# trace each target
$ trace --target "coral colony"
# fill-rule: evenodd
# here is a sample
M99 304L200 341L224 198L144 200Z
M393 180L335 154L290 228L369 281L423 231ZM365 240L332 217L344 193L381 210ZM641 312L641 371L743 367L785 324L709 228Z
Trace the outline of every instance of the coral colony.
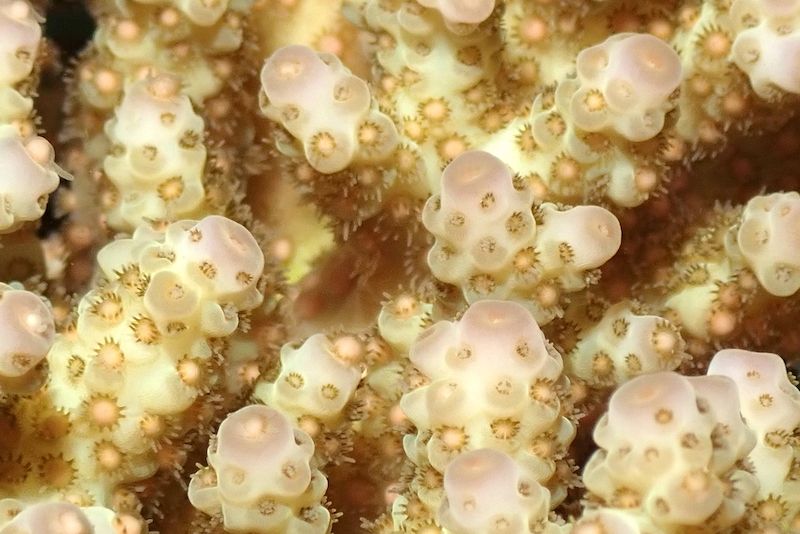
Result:
M90 43L71 60L42 30L60 24L56 1L0 0L0 534L800 534L800 392L795 378L800 352L800 0L87 0L96 27Z

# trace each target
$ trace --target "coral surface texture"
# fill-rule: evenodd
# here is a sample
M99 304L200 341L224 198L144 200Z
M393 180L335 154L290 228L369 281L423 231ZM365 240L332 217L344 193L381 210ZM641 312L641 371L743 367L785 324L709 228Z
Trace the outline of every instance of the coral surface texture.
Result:
M0 0L0 534L800 534L800 0Z

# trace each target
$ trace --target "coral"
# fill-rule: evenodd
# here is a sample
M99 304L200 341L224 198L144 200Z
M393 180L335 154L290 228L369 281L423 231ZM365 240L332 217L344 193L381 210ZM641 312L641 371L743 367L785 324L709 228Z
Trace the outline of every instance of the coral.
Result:
M394 504L394 513L409 523L419 520L410 515L408 500L417 499L434 514L443 500L442 475L450 465L467 452L487 448L507 453L529 471L534 480L550 489L553 503L564 499L570 479L562 480L558 466L575 434L574 424L564 415L569 414L568 381L561 375L562 367L561 358L549 345L530 313L521 305L506 301L483 300L472 304L457 323L439 322L419 336L410 349L409 359L426 378L426 383L403 396L400 407L417 429L416 434L406 435L403 440L404 448L414 467L415 478L409 485L408 495L404 494Z
M668 98L678 86L682 75L679 55L667 44L653 35L621 33L615 35L598 45L584 49L576 56L577 84L573 93L562 98L568 99L570 115L578 128L591 132L609 130L631 141L644 141L653 137L664 127L665 115L669 110Z
M3 326L0 335L0 381L4 393L25 391L38 383L36 366L45 358L53 343L55 335L55 327L53 314L48 302L34 293L0 283L0 322Z
M560 293L581 290L590 282L587 272L600 266L616 252L622 239L619 224L611 212L595 206L582 206L563 210L550 203L539 205L537 213L531 213L532 193L524 184L515 184L509 170L500 160L488 153L475 151L461 154L445 168L442 175L441 194L432 196L427 202L422 215L423 224L437 239L427 257L433 275L442 281L461 286L468 303L484 298L500 298L520 300L532 307L539 323L546 323L560 313L557 306Z
M208 451L209 466L194 475L189 488L189 498L194 506L208 513L221 513L224 527L232 531L268 533L326 533L330 519L329 513L319 502L327 486L325 477L309 464L315 448L308 435L299 430L293 429L290 422L277 410L263 406L248 406L228 415L220 425L218 432Z
M737 0L730 6L730 15L734 25L739 30L733 43L731 50L733 60L737 66L748 75L753 89L759 96L766 97L772 93L772 86L784 91L794 93L800 92L799 73L793 67L785 68L777 68L782 58L792 55L796 51L800 41L791 26L798 16L798 7L792 3L760 2Z
M4 0L0 6L0 24L4 38L0 47L0 148L2 156L2 178L0 182L0 233L13 231L26 221L35 221L43 215L49 194L53 192L59 184L58 173L60 169L54 163L53 148L47 140L37 135L31 117L33 110L33 95L35 91L35 66L42 36L42 32L36 12L26 1Z
M180 92L180 79L167 75L149 76L126 87L122 101L115 111L115 117L105 124L105 133L113 147L103 162L103 170L110 181L117 188L118 201L109 214L109 226L116 230L132 230L146 220L156 221L179 220L197 213L206 194L201 180L207 152L199 139L204 128L202 119L194 113L189 98Z
M454 25L463 24L477 24L487 19L491 14L495 6L495 0L466 0L417 0L420 4L426 7L433 8L441 12L443 17L447 23Z
M640 374L675 369L689 356L684 352L685 345L676 326L658 316L635 313L630 302L622 301L608 308L600 320L583 331L580 340L568 355L565 364L570 374L593 386L619 385Z
M256 286L263 267L263 256L254 238L239 224L219 216L209 216L198 222L182 220L159 231L140 226L132 237L111 242L98 252L99 275L96 285L79 302L74 326L58 335L46 356L49 369L47 386L10 407L17 417L43 418L40 428L28 429L7 452L24 466L28 461L40 466L39 473L24 473L4 490L22 501L35 497L37 480L45 483L52 493L85 505L111 506L117 486L152 476L163 462L182 462L181 446L209 416L201 412L214 406L212 395L237 395L239 391L226 391L220 359L233 350L219 345L217 340L233 334L239 323L239 314L255 308L264 298Z
M793 258L793 253L796 249L793 240L797 239L793 231L800 201L800 195L796 192L755 197L746 205L742 214L735 240L744 262L753 272L762 286L771 294L784 297L791 295L800 289L800 277L798 259Z
M719 375L732 379L736 386L742 408L741 412L747 425L756 433L756 444L748 457L759 483L758 498L751 513L751 528L765 531L770 528L792 532L800 526L800 502L796 489L798 484L796 473L799 449L797 444L790 438L800 427L800 394L787 375L783 360L775 354L759 353L735 349L728 349L719 352L714 356L709 366L709 375Z
M55 190L59 182L57 172L53 162L54 155L52 147L48 141L38 136L32 136L26 139L21 138L13 125L5 124L0 127L0 153L2 157L4 180L9 180L14 176L14 182L3 184L0 193L3 205L0 221L0 229L11 232L24 221L34 221L40 218L44 213L48 195Z
M318 55L308 47L291 46L280 49L270 56L261 73L261 81L267 100L262 106L265 115L277 121L301 142L306 158L313 168L325 174L337 172L355 163L383 161L392 153L397 143L397 133L394 125L386 115L375 109L370 109L372 101L367 83L351 74L335 55Z
M11 520L2 525L0 531L7 534L20 533L65 534L114 534L121 530L127 532L127 527L133 527L131 532L137 532L136 527L127 523L126 520L107 508L91 507L80 508L74 504L54 502L44 503L39 503L23 508L19 503L4 499L0 504L5 517L14 516Z
M361 340L356 336L345 334L328 337L322 334L316 334L307 339L298 349L286 344L280 351L280 372L273 382L260 382L255 385L252 398L279 410L314 439L318 453L318 462L322 468L328 459L339 462L346 452L350 431L346 422L348 406L354 395L365 368L366 348Z
M757 487L754 475L735 466L749 454L755 442L752 432L741 419L734 383L717 377L684 377L673 373L661 372L641 375L620 386L610 398L607 414L600 419L594 431L594 439L601 448L587 463L583 476L588 491L606 507L624 509L628 515L642 514L664 532L680 532L691 526L718 532L740 521ZM735 494L725 488L736 485Z
M800 532L800 332L800 140L799 1L765 0L0 0L0 533L206 534L243 533L398 534L536 533L553 534L771 534Z
M499 530L520 531L532 524L540 524L539 530L544 533L556 533L560 531L558 525L548 524L547 517L549 507L547 490L541 487L532 474L528 474L506 454L490 449L479 449L459 455L449 463L444 474L444 499L439 512L441 525L449 532L455 533L473 532L477 534L495 532Z

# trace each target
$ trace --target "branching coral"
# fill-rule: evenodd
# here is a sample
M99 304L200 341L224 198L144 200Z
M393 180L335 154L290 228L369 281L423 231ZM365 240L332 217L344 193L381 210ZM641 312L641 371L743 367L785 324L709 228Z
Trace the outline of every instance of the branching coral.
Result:
M794 373L800 364L800 172L798 2L770 0L330 0L84 0L96 26L83 51L71 57L42 28L65 28L62 2L0 1L0 534L216 534L229 533L363 534L771 534L800 532L800 395Z
M189 497L193 505L208 513L221 514L225 530L270 533L300 533L327 532L331 514L319 504L327 485L325 478L309 465L315 448L308 435L299 430L293 430L289 421L279 411L263 406L249 406L231 414L222 422L215 440L209 448L208 458L210 466L194 475L189 488Z

